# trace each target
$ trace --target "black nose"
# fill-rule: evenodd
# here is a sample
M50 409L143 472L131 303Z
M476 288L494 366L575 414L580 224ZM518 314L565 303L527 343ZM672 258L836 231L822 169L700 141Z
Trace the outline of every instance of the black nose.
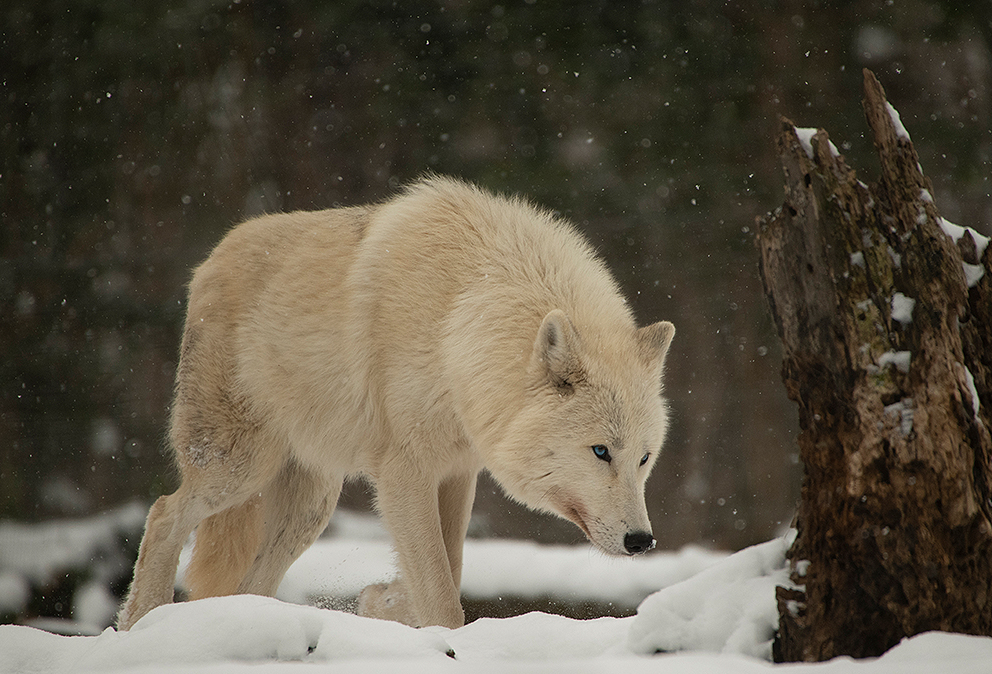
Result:
M624 540L624 546L627 552L632 555L646 552L655 547L655 540L650 532L637 531L626 533Z

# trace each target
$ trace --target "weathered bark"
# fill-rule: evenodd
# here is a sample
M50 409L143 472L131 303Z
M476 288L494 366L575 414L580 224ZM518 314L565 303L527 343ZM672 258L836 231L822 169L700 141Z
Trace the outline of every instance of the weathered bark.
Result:
M790 122L783 119L778 145L785 173L785 205L757 222L761 274L784 349L783 378L790 398L799 404L799 447L805 470L795 541L789 553L794 587L778 589L780 626L774 652L778 660L819 661L839 655L879 656L903 637L930 630L992 635L992 439L992 273L968 288L962 261L992 269L992 245L978 258L970 233L955 243L942 229L929 181L922 173L915 150L874 76L865 70L865 111L882 166L881 179L870 187L859 181L820 129L813 138L809 157Z

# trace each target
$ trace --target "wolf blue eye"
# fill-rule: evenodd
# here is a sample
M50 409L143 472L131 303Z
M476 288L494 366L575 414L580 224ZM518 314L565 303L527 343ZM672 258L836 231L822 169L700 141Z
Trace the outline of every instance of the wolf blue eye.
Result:
M609 462L613 459L612 458L607 447L603 445L595 445L591 448L596 457L604 461Z
M646 453L642 458L640 461L640 466L642 466L646 464L649 459L650 455L650 453Z

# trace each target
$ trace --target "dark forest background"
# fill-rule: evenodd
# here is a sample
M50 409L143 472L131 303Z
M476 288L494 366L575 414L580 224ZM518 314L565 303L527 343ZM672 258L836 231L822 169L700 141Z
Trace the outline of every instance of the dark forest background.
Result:
M39 520L88 514L137 499L145 503L178 486L163 441L184 309L184 288L193 268L234 223L261 212L329 207L381 199L427 170L461 176L494 190L521 193L575 221L607 259L643 323L668 318L679 328L666 369L674 428L649 485L649 507L661 548L692 542L732 549L768 538L790 523L800 487L795 412L779 379L780 355L758 275L752 222L782 202L782 182L773 140L782 114L802 126L822 126L868 183L876 166L860 107L862 67L875 70L912 136L944 217L992 235L992 3L918 0L837 2L670 0L638 2L437 2L138 0L6 0L0 17L0 519ZM487 481L479 490L477 533L577 541L573 526L523 512ZM367 507L367 489L359 484L346 492L344 506Z

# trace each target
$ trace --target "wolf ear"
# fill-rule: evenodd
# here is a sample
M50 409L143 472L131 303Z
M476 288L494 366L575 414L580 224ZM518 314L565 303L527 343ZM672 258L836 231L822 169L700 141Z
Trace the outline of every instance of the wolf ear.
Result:
M675 333L675 328L673 324L667 321L662 321L644 327L637 330L636 336L641 354L642 360L650 366L655 367L660 370L663 364L668 350Z
M542 321L535 342L533 356L537 368L544 373L552 384L560 389L571 391L572 387L583 378L582 366L578 354L578 335L570 320L561 310L556 309L549 312Z

